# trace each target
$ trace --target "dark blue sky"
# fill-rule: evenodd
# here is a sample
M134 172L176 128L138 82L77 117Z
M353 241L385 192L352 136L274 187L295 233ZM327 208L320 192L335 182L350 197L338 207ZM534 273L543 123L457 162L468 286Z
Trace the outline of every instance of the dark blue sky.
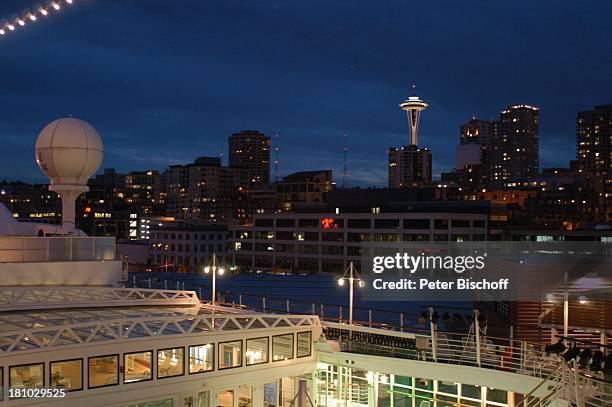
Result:
M350 184L386 184L386 149L407 143L406 115L396 106L410 93L410 84L417 83L419 95L431 104L422 117L421 145L432 148L435 174L453 167L459 125L471 117L494 118L507 104L526 103L541 107L541 166L564 166L574 156L575 112L612 102L612 1L590 1L412 1L326 0L322 1L74 0L73 7L0 39L0 178L32 180L43 179L34 161L34 143L39 130L50 120L70 114L90 122L100 131L107 149L103 166L121 170L162 169L171 164L190 162L197 156L226 152L228 134L243 129L258 129L270 135L278 134L281 153L281 175L298 170L331 168L341 182L343 134L349 132ZM28 0L3 0L0 4L0 18L9 18L37 2Z

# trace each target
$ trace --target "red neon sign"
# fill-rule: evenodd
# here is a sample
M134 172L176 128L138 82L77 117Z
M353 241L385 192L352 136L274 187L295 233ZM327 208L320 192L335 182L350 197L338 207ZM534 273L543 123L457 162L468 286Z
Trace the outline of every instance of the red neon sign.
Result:
M336 225L335 223L335 219L333 218L323 218L321 221L321 222L323 229L337 229L338 227L337 223Z

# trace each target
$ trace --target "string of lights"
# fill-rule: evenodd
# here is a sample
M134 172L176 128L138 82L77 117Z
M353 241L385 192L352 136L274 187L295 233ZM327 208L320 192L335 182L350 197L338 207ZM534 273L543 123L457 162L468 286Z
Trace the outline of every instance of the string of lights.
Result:
M53 0L43 5L38 5L31 9L25 11L18 16L10 20L3 22L0 26L0 38L1 38L29 24L35 23L45 17L49 16L54 13L60 12L63 6L73 4L74 0Z

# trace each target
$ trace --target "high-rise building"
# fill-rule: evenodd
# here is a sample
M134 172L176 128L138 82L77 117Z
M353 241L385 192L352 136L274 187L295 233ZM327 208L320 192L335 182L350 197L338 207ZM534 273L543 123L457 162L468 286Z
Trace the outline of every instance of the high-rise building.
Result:
M495 132L496 122L489 120L483 120L473 117L468 122L460 126L460 145L469 144L473 144L488 145L491 135Z
M388 160L388 182L390 188L397 188L423 186L431 184L432 176L432 159L431 152L426 148L418 148L418 141L420 117L421 112L426 109L429 105L414 94L398 106L402 109L406 111L409 125L409 144L400 148L393 147L389 149Z
M456 148L456 163L455 168L451 173L442 173L442 181L449 180L454 181L464 194L474 193L487 187L489 183L489 158L488 147L490 140L497 130L498 122L487 120L481 120L474 117L460 127L460 142Z
M510 106L500 113L500 119L495 130L489 136L489 145L488 152L490 156L490 174L492 187L502 187L507 183L513 181L528 181L537 177L539 169L539 108L522 104Z
M270 154L271 138L260 132L251 130L245 130L238 133L232 134L229 138L229 166L236 168L244 168L249 170L250 184L270 184Z
M233 168L221 166L221 160L217 157L201 157L191 164L170 166L165 172L167 194L166 201L166 209L167 215L180 219L197 219L215 221L232 221L236 216L239 203L241 199L241 195L246 194L248 187L248 170L243 168Z
M597 105L594 110L579 112L577 117L576 128L577 141L576 148L577 163L579 172L586 176L610 176L612 172L612 105Z
M431 184L432 176L432 156L430 151L426 148L420 149L415 145L411 145L400 148L390 148L388 160L389 164L389 188L398 188L424 186Z
M460 127L460 143L456 149L456 169L460 170L467 166L479 165L484 166L487 164L488 155L486 151L491 138L495 133L497 129L497 122L477 119L474 117Z
M296 204L300 205L319 204L326 202L327 193L333 189L332 170L319 170L317 171L305 171L293 173L284 177L282 181L278 182L276 186L277 195L280 202L282 210L287 211L293 210Z
M589 189L595 192L597 197L597 205L593 216L597 222L611 222L612 216L612 105L598 105L594 110L578 112L576 130L577 138L575 167L578 173L585 178Z

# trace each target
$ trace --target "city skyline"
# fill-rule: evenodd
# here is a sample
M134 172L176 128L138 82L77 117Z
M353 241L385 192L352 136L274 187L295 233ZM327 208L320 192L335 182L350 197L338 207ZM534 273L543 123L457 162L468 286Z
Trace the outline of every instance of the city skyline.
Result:
M591 2L578 7L549 7L520 1L502 11L488 4L434 6L391 3L376 8L330 4L328 17L312 12L304 5L276 3L223 5L195 2L163 7L163 2L118 2L78 2L51 19L1 39L0 46L6 58L1 74L3 111L0 115L0 132L7 158L0 165L0 178L44 181L32 159L31 144L44 124L53 119L71 114L94 124L104 138L108 154L102 166L124 171L154 169L163 170L169 165L191 163L197 156L227 154L227 136L244 129L257 129L272 137L279 134L281 176L300 170L331 168L340 181L345 133L349 133L349 185L385 185L387 181L386 149L406 144L406 115L396 105L412 93L411 84L417 82L417 93L432 104L422 117L420 144L432 151L434 176L454 168L454 147L459 141L459 127L473 116L490 120L509 104L526 103L541 107L541 167L566 166L575 156L576 114L610 102L609 58L589 67L581 63L603 46L610 30L603 12ZM0 16L8 17L34 4L28 1L6 1L0 9ZM548 43L545 50L538 46L538 38Z

